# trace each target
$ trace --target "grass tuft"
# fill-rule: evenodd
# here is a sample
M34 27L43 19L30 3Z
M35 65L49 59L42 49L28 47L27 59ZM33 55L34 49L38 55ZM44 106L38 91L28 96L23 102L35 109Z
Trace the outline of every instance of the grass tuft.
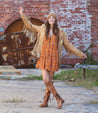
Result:
M42 74L41 76L37 76L32 74L27 74L27 77L23 77L22 80L42 80Z
M10 99L4 101L4 102L9 103L19 103L23 102L23 99L13 98L12 100Z

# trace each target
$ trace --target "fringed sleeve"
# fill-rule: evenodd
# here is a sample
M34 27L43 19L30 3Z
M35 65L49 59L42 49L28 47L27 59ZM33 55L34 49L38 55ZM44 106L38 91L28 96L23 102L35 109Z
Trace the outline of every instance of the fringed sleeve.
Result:
M23 31L25 33L26 37L30 38L29 39L29 43L34 42L35 42L38 37L38 32L36 32L32 30L32 31L27 28L24 26Z
M21 17L24 23L24 27L23 30L27 37L29 37L29 43L34 42L35 42L38 37L38 33L39 33L40 26L39 26L32 24L30 20L28 19L31 17L27 17L25 14L21 14Z
M38 32L39 30L39 26L32 24L31 22L25 14L21 14L21 17L26 27L27 28L32 31L33 30L34 32L34 30Z
M66 33L64 33L63 36L63 45L66 50L66 51L70 56L72 53L81 58L83 57L84 53L71 44L67 38L66 37Z

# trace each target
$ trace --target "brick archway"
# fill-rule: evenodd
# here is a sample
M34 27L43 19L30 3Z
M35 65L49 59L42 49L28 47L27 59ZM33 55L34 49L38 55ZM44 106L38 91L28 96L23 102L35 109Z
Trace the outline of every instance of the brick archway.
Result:
M8 26L4 33L4 34L9 33L17 32L22 31L24 23L23 23L22 19L19 19L15 21ZM43 22L37 19L33 18L30 19L32 23L39 26L43 24Z

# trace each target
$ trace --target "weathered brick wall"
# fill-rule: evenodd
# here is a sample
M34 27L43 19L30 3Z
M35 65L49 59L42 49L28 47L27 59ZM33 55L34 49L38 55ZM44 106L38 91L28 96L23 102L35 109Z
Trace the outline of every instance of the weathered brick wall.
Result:
M92 0L94 1L90 0L89 0L87 4L87 9L89 14L92 15L91 18L91 33L93 46L91 50L91 52L93 56L93 57L97 62L98 60L98 0Z
M67 37L73 45L77 47L79 49L84 50L92 43L93 43L93 47L88 51L93 54L94 59L98 60L98 5L97 0L57 0L4 0L0 0L0 34L3 34L6 28L12 23L16 20L20 18L20 16L18 10L19 5L21 5L24 7L26 15L28 15L34 18L36 18L40 20L41 21L45 22L47 14L52 11L57 15L59 26L67 33ZM65 51L63 48L62 55L62 64L74 64L77 62L81 61L82 60L74 55L69 57L68 54L67 55ZM74 57L74 61L73 59Z
M96 32L98 29L98 21L95 21L95 17L96 19L98 16L97 14L96 17L89 13L88 12L88 4L87 0L51 0L51 6L50 10L54 12L55 12L58 17L60 27L64 29L63 30L67 33L67 37L73 45L82 50L84 50L89 47L89 46L93 41L94 43L94 44L98 46L98 41L97 43L98 37L98 36ZM64 49L63 48L62 57L62 62L65 62L70 64L76 62L78 62L78 60L76 56L69 57L64 51ZM95 7L96 2L94 5L93 2L89 1L89 3L93 6L89 8L93 9L93 7ZM98 59L98 53L93 51L94 54L92 55L96 55L97 59ZM92 50L92 49L90 49L89 51L91 54ZM92 19L94 20L92 24ZM73 62L73 57L75 58ZM93 13L95 14L95 10ZM97 0L96 1L97 3ZM98 13L98 10L97 11ZM96 29L93 29L94 28Z
M47 0L2 0L4 1L0 0L0 27L1 31L0 34L2 34L8 26L16 20L20 18L19 12L18 9L19 6L23 6L24 7L24 11L26 14L27 15L33 18L35 18L39 19L39 20L44 22L45 20L45 15L46 15L48 14L50 9L49 5L49 1Z

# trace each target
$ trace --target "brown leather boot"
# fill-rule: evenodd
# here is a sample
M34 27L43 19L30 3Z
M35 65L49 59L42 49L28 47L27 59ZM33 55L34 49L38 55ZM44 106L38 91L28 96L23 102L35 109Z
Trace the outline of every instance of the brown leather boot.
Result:
M62 108L62 106L64 102L64 101L58 94L55 88L52 83L53 82L47 82L46 84L45 82L46 88L47 86L52 94L53 94L57 101L58 105L57 109L58 107L58 109Z
M41 105L40 103L40 107L48 107L48 101L50 96L50 92L48 88L46 88L44 99L42 103Z
M51 93L48 87L46 87L46 89L44 99L42 103L43 104L38 105L41 107L48 107L48 102L50 97L50 93ZM53 85L53 82L52 83Z

